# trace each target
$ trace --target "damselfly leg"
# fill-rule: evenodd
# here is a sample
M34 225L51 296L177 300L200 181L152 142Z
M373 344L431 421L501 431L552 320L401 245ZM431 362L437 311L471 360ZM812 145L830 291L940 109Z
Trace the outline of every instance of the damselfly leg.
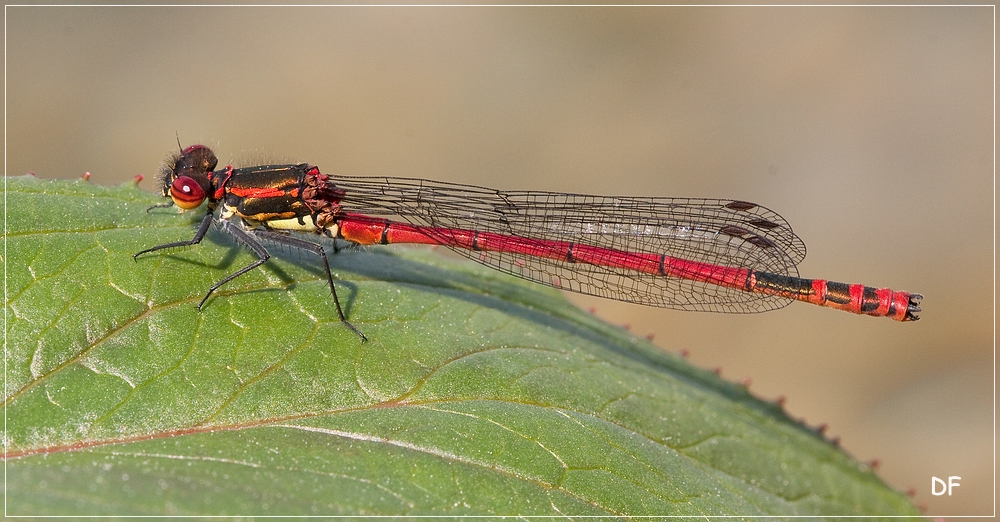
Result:
M368 338L356 327L348 321L343 311L337 295L325 249L319 244L290 237L283 233L262 229L254 229L246 230L228 220L222 219L218 221L221 229L230 235L241 245L252 251L259 259L227 276L213 285L198 304L197 309L201 310L204 304L218 288L238 277L258 267L270 259L270 254L262 243L257 238L309 252L320 257L338 316L341 322L360 337L363 343ZM208 213L202 221L194 237L190 240L170 243L149 248L133 255L134 260L144 254L160 250L178 247L186 247L198 244L205 236L213 220L213 213Z

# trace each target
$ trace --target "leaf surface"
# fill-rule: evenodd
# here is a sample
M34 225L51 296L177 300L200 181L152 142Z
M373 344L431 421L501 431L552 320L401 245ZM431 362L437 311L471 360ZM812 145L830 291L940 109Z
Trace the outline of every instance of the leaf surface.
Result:
M428 249L385 247L342 251L330 259L346 314L371 340L365 344L338 322L320 265L306 254L273 249L272 261L220 288L200 313L195 306L212 284L255 259L222 233L213 231L197 246L131 258L133 253L154 245L191 238L200 213L146 208L159 200L130 185L107 188L84 182L58 182L21 177L6 179L6 337L4 399L8 515L629 515L917 515L907 499L830 443L790 419L777 406L570 306L558 293Z

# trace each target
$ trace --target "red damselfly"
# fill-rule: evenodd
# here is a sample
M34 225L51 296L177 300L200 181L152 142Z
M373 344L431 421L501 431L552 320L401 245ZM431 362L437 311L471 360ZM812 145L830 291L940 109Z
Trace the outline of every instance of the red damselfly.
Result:
M196 144L183 149L163 170L162 192L171 202L153 206L194 210L207 201L207 212L192 239L152 247L134 255L200 243L213 221L259 258L213 285L198 305L199 310L218 287L266 262L270 256L262 240L312 252L322 259L339 319L365 341L365 336L343 315L323 245L290 234L294 231L313 233L362 245L402 243L442 245L486 266L535 282L570 291L634 303L675 309L735 313L753 313L775 309L797 300L856 313L908 321L918 320L920 294L798 277L797 267L807 250L782 217L765 207L744 201L719 199L599 196L533 191L503 191L475 186L406 178L330 176L308 163L215 169L218 159L208 147Z

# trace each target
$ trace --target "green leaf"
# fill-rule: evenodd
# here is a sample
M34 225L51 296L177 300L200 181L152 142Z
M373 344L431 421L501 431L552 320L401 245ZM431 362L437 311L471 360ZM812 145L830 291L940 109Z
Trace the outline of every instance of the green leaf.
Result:
M367 344L338 322L320 266L308 255L279 251L270 262L221 288L200 313L195 307L211 284L255 259L216 231L197 246L131 258L146 247L191 238L200 213L146 208L160 199L129 186L105 188L82 181L59 182L22 177L6 179L6 338L4 395L7 515L423 515L917 515L909 501L821 436L789 419L779 407L568 305L558 293L428 249L390 248L352 249L330 257L348 317L371 339Z

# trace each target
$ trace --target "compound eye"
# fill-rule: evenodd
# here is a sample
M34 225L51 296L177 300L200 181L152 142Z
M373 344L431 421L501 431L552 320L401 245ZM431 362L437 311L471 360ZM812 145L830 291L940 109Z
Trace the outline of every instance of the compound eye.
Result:
M187 210L197 208L206 198L206 194L202 187L192 178L185 176L178 176L172 183L170 187L170 196L175 204L182 209Z

